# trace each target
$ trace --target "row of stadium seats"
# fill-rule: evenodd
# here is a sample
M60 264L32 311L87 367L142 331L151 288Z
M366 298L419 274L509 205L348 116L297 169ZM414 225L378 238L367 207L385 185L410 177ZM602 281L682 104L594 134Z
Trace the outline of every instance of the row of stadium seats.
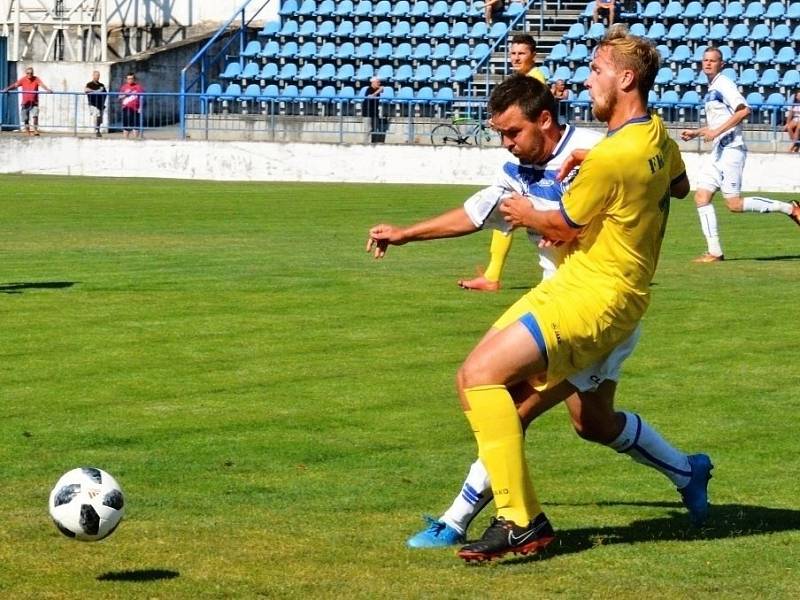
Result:
M381 21L374 25L368 21L355 22L347 20L336 24L331 19L322 22L286 20L282 23L274 22L267 23L258 34L262 37L277 37L284 41L296 38L307 41L312 38L318 40L334 38L339 39L354 39L368 41L383 39L403 40L454 39L470 38L475 39L498 39L507 33L507 24L499 20L489 27L483 20L471 26L466 21L458 21L452 24L445 21L432 22L422 21L413 24L405 20L394 23L387 21Z
M449 65L440 65L434 69L427 63L415 67L410 64L401 64L396 69L391 65L382 65L376 69L369 63L363 63L356 68L353 63L345 63L338 67L331 63L325 63L318 68L314 63L306 63L300 66L294 63L286 63L280 69L276 63L268 63L263 68L257 63L248 63L242 68L238 62L229 64L225 71L219 77L224 80L240 80L244 85L253 80L266 81L299 81L340 82L349 81L368 82L374 75L387 82L413 82L417 83L428 82L442 83L451 82L464 82L471 78L472 72L469 65L461 65L454 69Z
M689 26L682 23L672 24L669 28L662 22L655 22L647 28L643 23L635 23L630 26L630 31L635 35L649 38L655 42L664 41L677 41L746 42L800 42L800 23L792 28L786 24L778 24L771 28L763 23L757 23L751 28L743 23L738 23L729 28L725 23L716 23L709 25L702 23L695 23ZM603 23L598 22L591 25L587 30L582 23L574 23L562 37L565 41L573 42L584 40L598 41L605 35L606 29Z
M338 46L332 42L326 42L320 45L310 41L300 45L295 42L288 42L282 45L274 41L265 42L263 48L257 40L249 43L240 56L247 59L259 58L264 59L276 58L316 60L325 59L375 61L391 60L396 61L404 60L427 61L463 61L467 60L480 61L489 54L490 48L487 43L481 42L472 47L466 42L459 43L452 46L447 42L440 42L433 46L426 42L413 45L405 41L395 45L388 42L383 42L375 45L371 42L363 42L357 45L352 42L344 42Z
M665 7L661 2L655 1L648 2L643 8L641 2L636 2L637 10L627 13L625 17L647 22L657 20L668 22L678 20L690 21L720 19L737 21L741 19L774 22L784 20L788 23L800 19L800 2L796 1L785 2L775 1L768 3L755 0L750 2L730 1L726 3L717 1L707 2L692 1L687 3L676 1L669 1ZM586 8L581 16L584 22L592 19L595 2L589 2Z
M361 0L354 3L350 0L322 0L318 3L314 0L283 0L278 14L283 17L346 17L381 18L391 17L404 18L410 17L423 19L434 18L457 18L470 17L483 18L484 12L483 3L468 3L463 0L457 0L451 3L443 0L437 0L431 3L424 0L418 0L412 3L406 0L391 2L387 0L379 0L373 3L369 0ZM506 16L513 16L524 10L519 3L511 3L506 10Z

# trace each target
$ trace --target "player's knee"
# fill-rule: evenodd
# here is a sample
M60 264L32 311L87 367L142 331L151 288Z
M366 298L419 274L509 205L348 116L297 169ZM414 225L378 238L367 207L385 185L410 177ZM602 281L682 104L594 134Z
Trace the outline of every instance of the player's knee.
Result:
M586 415L578 418L572 418L573 427L577 435L584 440L595 443L602 444L606 444L615 438L615 425L613 415L609 419L604 416L592 415L593 416Z
M743 200L739 197L734 197L732 198L726 198L725 203L728 209L733 212L742 212L743 208Z

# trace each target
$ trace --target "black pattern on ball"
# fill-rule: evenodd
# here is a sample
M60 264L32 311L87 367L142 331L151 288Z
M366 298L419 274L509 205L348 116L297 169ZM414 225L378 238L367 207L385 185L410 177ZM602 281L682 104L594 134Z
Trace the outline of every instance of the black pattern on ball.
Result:
M88 467L83 467L81 470L85 475L93 480L98 484L102 483L102 475L100 470L96 468Z
M69 503L81 490L81 484L68 484L70 485L63 486L54 497L53 504L56 507Z
M106 494L103 500L103 505L108 506L117 510L121 510L123 508L124 502L123 496L119 490L112 490Z
M54 519L53 521L56 526L61 533L66 536L72 538L76 538L76 533L70 530L65 527L58 521Z
M93 506L87 504L81 505L80 525L83 531L89 535L95 535L99 532L100 518Z

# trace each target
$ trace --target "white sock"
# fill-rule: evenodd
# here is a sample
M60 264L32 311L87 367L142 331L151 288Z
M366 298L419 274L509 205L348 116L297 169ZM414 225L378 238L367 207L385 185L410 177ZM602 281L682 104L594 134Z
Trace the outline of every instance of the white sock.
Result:
M718 226L715 210L713 204L708 204L703 206L697 207L697 211L699 216L702 231L706 239L709 253L716 256L723 255L719 239Z
M489 475L482 462L478 459L471 466L463 485L460 493L440 519L463 535L476 515L491 501L493 496L491 489Z
M743 198L743 212L769 213L774 212L781 212L788 215L792 214L792 205L788 203L774 200L764 197L747 197Z
M691 476L691 468L687 456L670 445L666 440L638 415L633 413L622 412L626 419L626 423L620 435L608 445L618 452L627 454L636 462L652 467L666 476L680 489L688 484Z

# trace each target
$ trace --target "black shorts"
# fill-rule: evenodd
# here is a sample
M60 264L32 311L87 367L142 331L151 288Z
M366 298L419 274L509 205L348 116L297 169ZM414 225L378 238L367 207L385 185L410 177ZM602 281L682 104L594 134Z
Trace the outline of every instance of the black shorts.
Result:
M139 127L139 115L138 111L122 108L122 126L123 130L130 130L135 129Z

